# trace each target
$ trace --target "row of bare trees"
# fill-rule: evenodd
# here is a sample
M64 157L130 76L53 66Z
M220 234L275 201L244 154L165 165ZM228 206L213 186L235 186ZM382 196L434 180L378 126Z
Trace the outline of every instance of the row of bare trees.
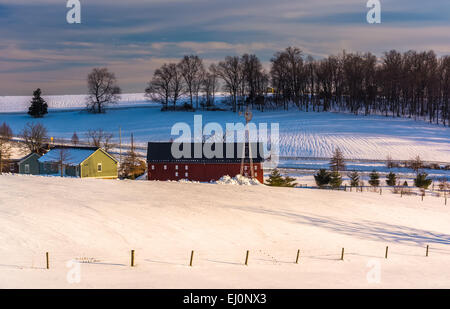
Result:
M145 91L147 96L153 100L161 103L167 109L170 105L174 110L178 102L184 97L189 97L189 106L192 110L195 106L198 110L200 103L205 107L214 105L216 94L221 86L229 95L233 111L237 111L238 104L244 97L248 103L254 103L265 94L269 83L269 75L264 70L259 58L255 55L246 54L241 57L234 56L234 57L229 56L219 63L210 65L206 69L202 59L195 55L186 56L178 63L173 63L165 64L160 68L155 71L153 77Z
M276 54L272 59L271 80L274 90L273 100L277 106L287 108L292 103L303 110L324 111L334 110L368 114L374 113L399 117L405 117L427 119L431 122L449 124L450 56L437 57L433 51L420 52L410 51L403 53L393 50L384 53L383 57L379 58L370 53L361 54L343 52L336 56L330 56L321 60L315 60L310 57L305 57L300 49L290 47L285 50Z
M277 53L272 57L270 71L266 71L257 55L229 56L222 61L212 64L206 69L202 59L194 55L186 56L178 63L165 64L156 71L146 90L147 97L162 103L165 108L170 106L174 108L187 97L190 109L199 108L199 102L204 106L213 106L217 90L221 89L227 93L233 111L237 111L243 106L251 104L262 110L267 106L288 109L291 105L305 111L343 111L366 115L374 113L388 116L427 119L432 122L448 125L450 120L449 100L450 90L450 56L437 57L433 51L418 52L410 51L403 53L393 50L387 52L380 58L370 53L343 53L318 60L304 54L300 48L290 47Z

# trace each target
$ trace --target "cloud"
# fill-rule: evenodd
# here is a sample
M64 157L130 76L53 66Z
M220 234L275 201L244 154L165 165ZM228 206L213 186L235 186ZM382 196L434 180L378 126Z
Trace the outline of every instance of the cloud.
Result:
M426 8L420 0L382 0L382 25L368 25L365 21L367 10L365 0L330 0L326 1L306 0L198 0L130 0L120 3L103 0L82 1L82 25L67 25L65 18L66 11L65 1L59 0L0 0L0 95L29 94L30 89L40 87L46 89L48 93L85 93L85 77L92 67L107 66L116 72L125 91L141 91L157 66L164 62L192 53L199 54L209 62L221 59L225 56L246 53L256 53L267 65L273 53L288 46L297 46L315 57L322 57L345 49L349 51L370 51L380 55L384 51L395 48L401 50L414 49L421 50L433 48L440 55L450 53L449 18L450 4L449 0L439 0L427 3Z

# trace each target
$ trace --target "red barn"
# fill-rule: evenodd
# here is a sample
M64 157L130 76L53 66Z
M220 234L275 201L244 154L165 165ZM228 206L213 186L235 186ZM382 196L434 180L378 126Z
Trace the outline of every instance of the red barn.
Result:
M226 175L233 177L240 174L244 143L219 143L215 144L195 143L181 143L163 142L159 143L149 142L147 153L148 180L157 180L162 181L186 179L192 181L206 182L215 181ZM248 142L245 146L244 176L251 177L249 149L251 150L254 176L259 182L263 183L263 156L261 153L260 144L256 143L252 143L250 148ZM205 155L205 149L219 150L215 147L222 147L224 148L220 151L223 155L213 157ZM173 155L173 149L179 149L188 155L177 158Z

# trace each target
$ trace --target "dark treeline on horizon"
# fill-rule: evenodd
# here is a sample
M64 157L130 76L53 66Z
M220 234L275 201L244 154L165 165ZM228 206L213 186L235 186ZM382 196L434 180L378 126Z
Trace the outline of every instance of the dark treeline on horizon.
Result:
M228 95L228 101L235 112L249 105L262 111L267 108L280 108L286 110L293 106L304 111L337 111L368 115L375 114L396 117L407 117L417 119L425 119L431 122L449 125L450 121L449 101L450 79L450 55L439 57L432 51L417 52L412 50L403 53L393 50L385 53L379 58L370 53L348 53L344 51L340 54L317 60L305 55L299 48L290 47L275 54L271 60L271 68L267 73L257 55L228 56L222 61L205 68L202 59L194 55L186 56L178 63L165 64L154 72L154 76L145 92L152 99L162 103L165 108L175 107L187 97L186 108L206 108L213 106L216 93L222 88Z

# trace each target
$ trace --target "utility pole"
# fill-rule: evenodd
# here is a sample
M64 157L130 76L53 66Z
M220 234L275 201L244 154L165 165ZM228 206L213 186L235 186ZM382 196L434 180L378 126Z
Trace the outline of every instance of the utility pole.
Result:
M122 157L122 145L121 130L121 126L119 126L119 150L120 148L119 162L121 165Z

